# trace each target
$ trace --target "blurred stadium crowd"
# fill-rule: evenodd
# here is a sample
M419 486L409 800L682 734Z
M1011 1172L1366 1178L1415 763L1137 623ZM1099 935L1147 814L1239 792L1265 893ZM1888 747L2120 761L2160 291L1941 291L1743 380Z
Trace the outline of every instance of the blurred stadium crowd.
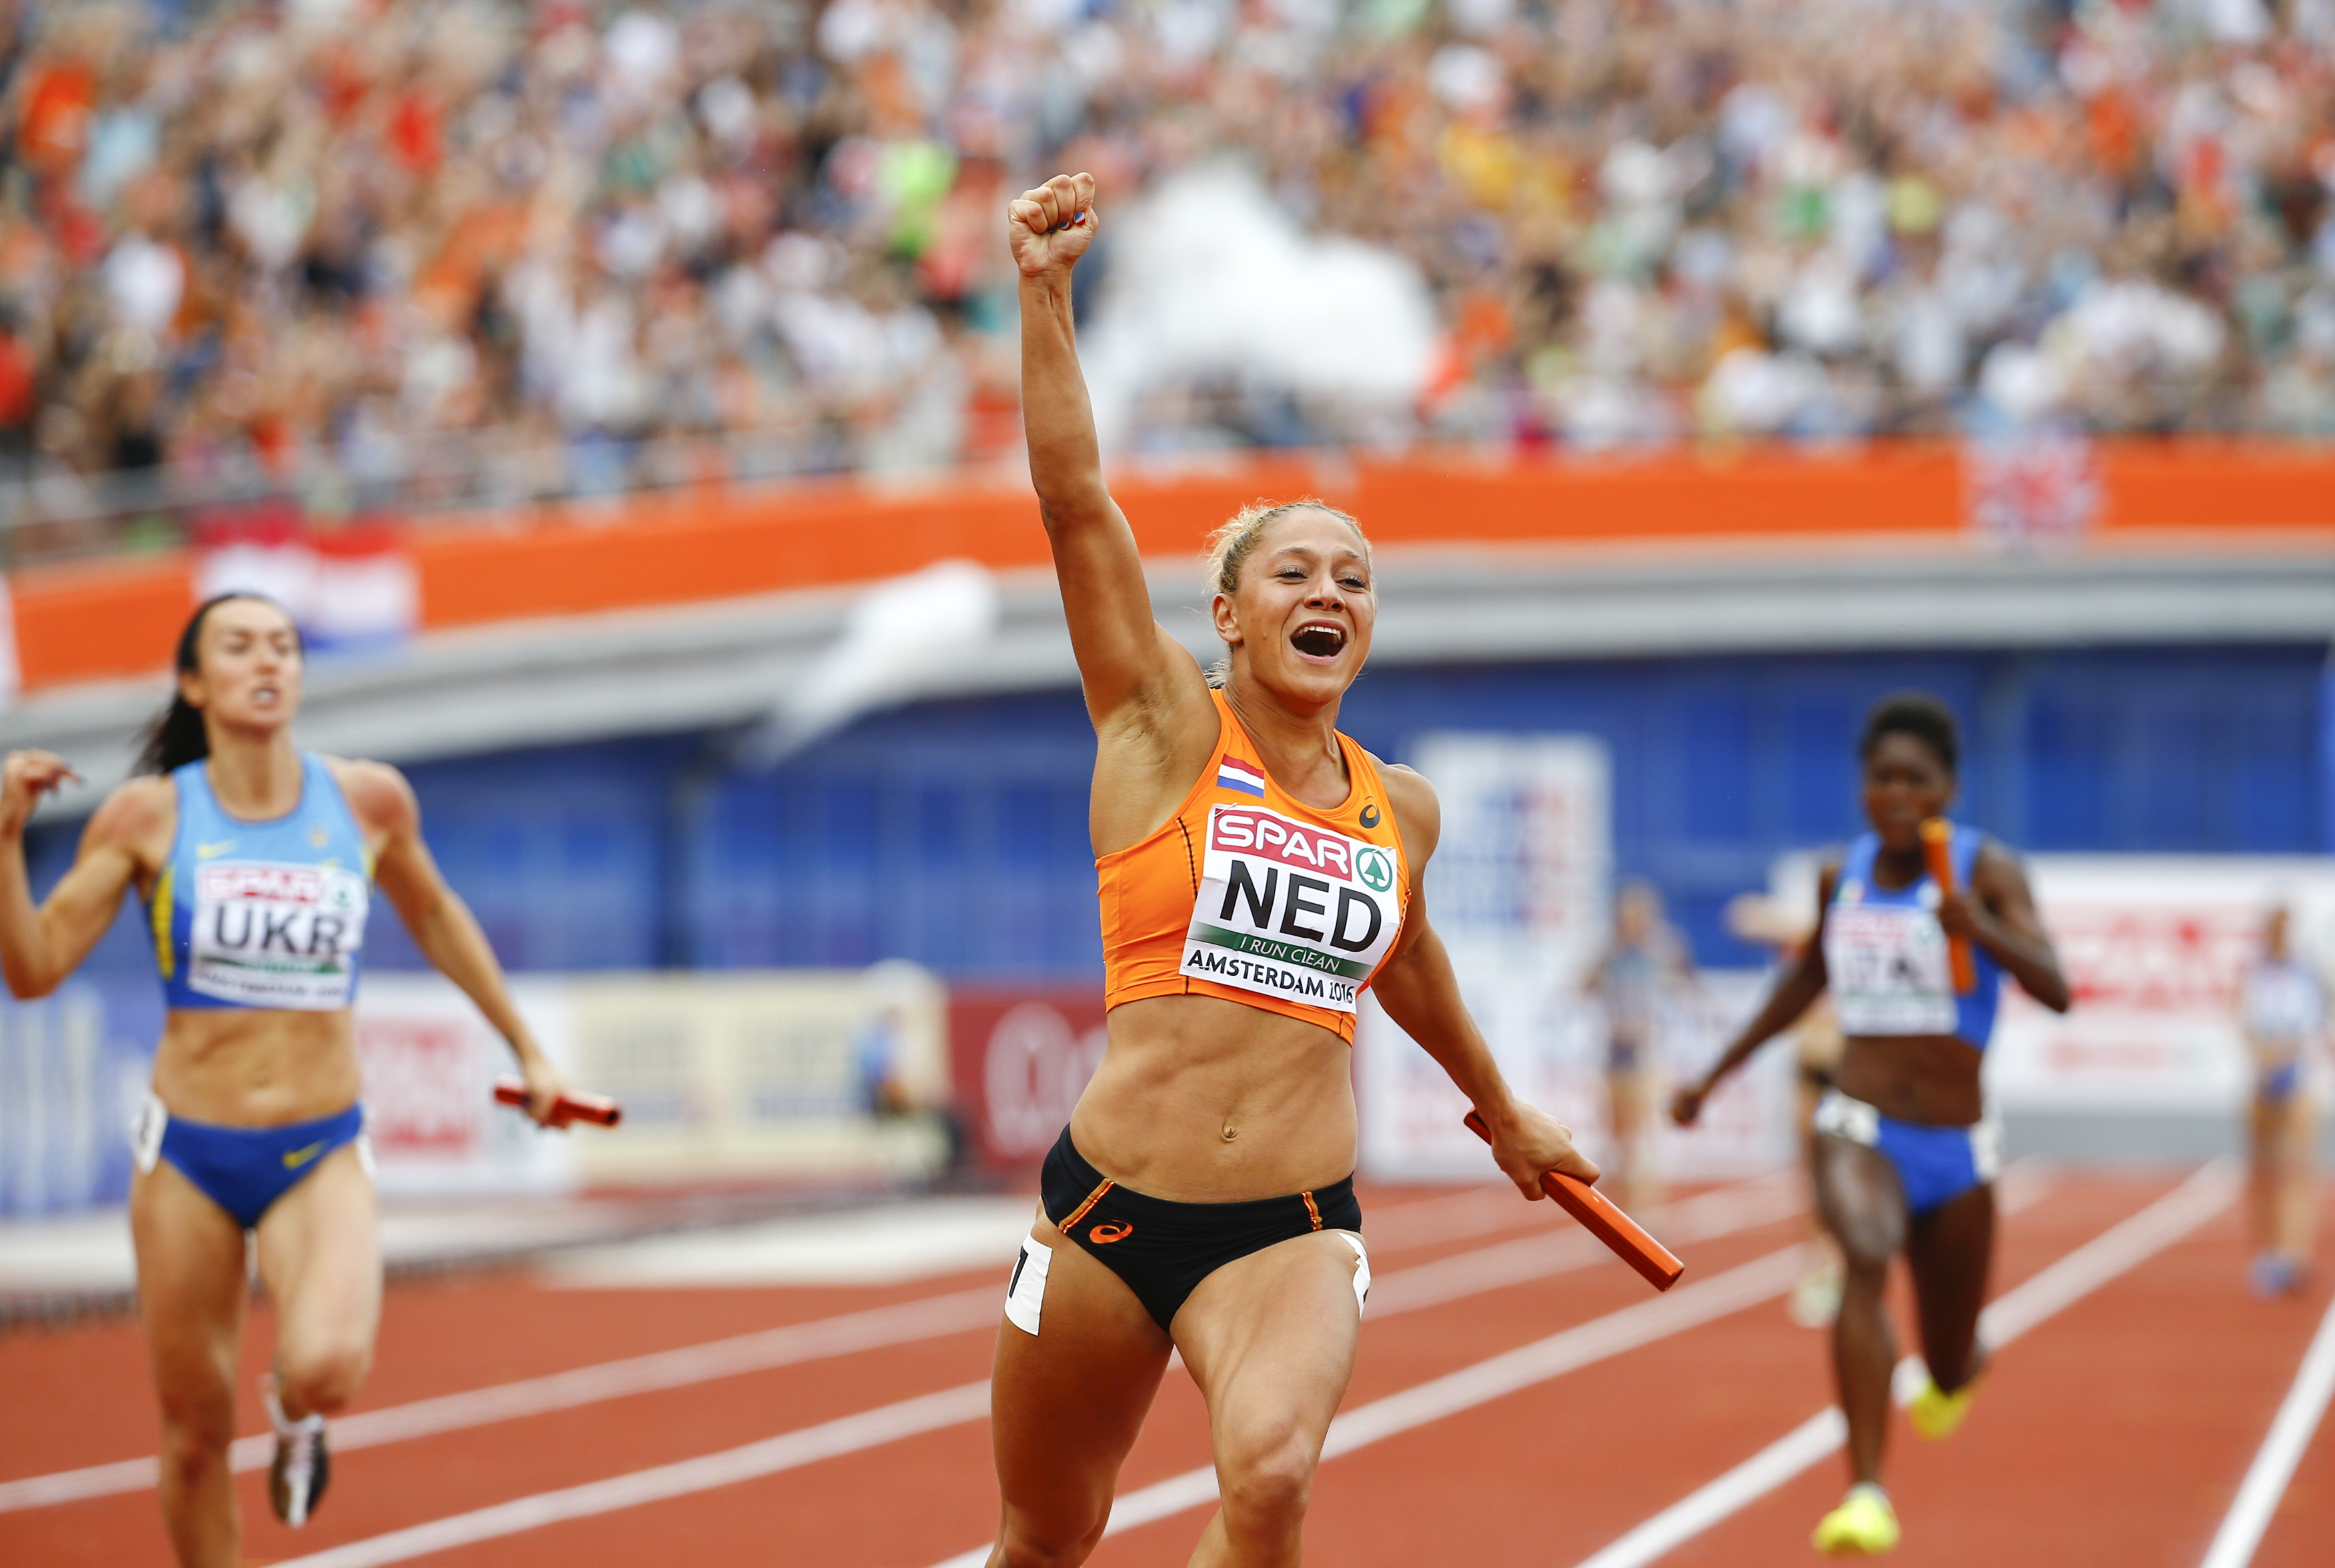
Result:
M1407 256L1436 303L1441 346L1397 420L1247 383L1236 371L1146 396L1127 440L1133 449L1431 439L1598 448L1740 434L1822 438L2041 421L2097 430L2335 431L2335 0L2078 0L2072 9L1984 0L731 0L652 6L289 0L276 4L10 3L0 53L10 136L0 203L0 448L37 473L318 474L486 498L608 489L706 474L916 469L1010 457L1017 440L1003 200L1056 168L1094 168L1116 207L1220 154L1246 159L1284 211Z

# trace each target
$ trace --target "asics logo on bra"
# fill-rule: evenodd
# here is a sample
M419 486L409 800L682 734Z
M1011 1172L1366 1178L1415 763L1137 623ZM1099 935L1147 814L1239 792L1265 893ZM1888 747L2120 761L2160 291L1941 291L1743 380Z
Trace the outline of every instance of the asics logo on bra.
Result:
M1381 818L1379 809L1374 802L1366 802L1359 817L1360 825L1366 829L1374 828L1379 825Z
M211 843L200 843L196 846L196 855L199 859L210 859L228 852L235 847L236 839L230 838Z

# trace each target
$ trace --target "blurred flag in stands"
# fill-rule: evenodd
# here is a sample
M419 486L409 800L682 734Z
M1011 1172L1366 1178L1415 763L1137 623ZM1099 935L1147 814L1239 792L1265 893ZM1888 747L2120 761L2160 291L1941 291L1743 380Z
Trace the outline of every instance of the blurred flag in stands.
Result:
M236 591L263 593L290 611L313 651L346 651L391 646L411 637L419 621L419 576L398 527L383 519L357 519L328 528L315 526L294 502L277 499L205 518L194 530L199 551L196 578L199 598Z

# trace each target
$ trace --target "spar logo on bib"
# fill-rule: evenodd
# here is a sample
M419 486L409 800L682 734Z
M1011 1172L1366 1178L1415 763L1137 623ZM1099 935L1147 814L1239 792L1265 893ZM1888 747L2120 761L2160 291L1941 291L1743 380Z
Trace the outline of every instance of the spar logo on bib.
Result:
M313 865L228 862L201 865L196 871L188 987L199 993L250 1006L333 1011L349 1005L358 954L362 948L370 897L364 878L347 868Z
M1259 808L1218 805L1211 810L1202 876L1180 972L1183 975L1345 1012L1355 1011L1360 990L1393 944L1402 918L1395 857L1376 845Z

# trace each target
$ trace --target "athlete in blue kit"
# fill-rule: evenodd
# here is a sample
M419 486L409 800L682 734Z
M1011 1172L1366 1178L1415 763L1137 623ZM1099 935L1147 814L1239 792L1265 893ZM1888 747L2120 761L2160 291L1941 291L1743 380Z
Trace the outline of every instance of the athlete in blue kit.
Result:
M1815 1183L1821 1216L1842 1247L1846 1272L1833 1345L1853 1483L1846 1498L1818 1524L1814 1544L1829 1553L1882 1553L1896 1544L1900 1526L1879 1481L1895 1350L1884 1299L1890 1262L1902 1250L1910 1264L1929 1379L1908 1410L1918 1431L1943 1438L1961 1424L1984 1358L1975 1334L1991 1259L1999 1135L1981 1095L1981 1068L2005 973L2047 1007L2064 1012L2072 999L2018 862L2006 847L1969 828L1954 828L1950 852L1955 891L1943 892L1926 869L1920 825L1943 813L1953 799L1959 740L1952 714L1933 697L1906 692L1884 699L1869 714L1861 742L1865 808L1871 825L1822 876L1819 928L1763 1006L1703 1077L1674 1096L1674 1118L1691 1125L1714 1086L1829 989L1846 1044L1834 1083L1816 1110ZM1948 956L1951 937L1969 944L1977 983L1957 993Z
M235 1369L247 1289L247 1233L256 1233L259 1272L278 1311L277 1351L264 1392L278 1440L269 1484L275 1512L295 1526L305 1522L327 1480L324 1420L353 1399L370 1365L383 1278L351 1012L373 886L389 898L426 957L469 994L518 1056L539 1123L565 1085L514 1009L501 970L470 912L443 881L421 837L414 795L395 769L302 753L291 741L305 662L298 631L283 609L264 598L231 594L202 605L187 625L176 651L177 696L149 735L140 770L92 816L74 863L40 906L31 897L22 833L40 797L73 777L61 759L37 750L11 753L0 773L0 972L20 999L53 992L104 934L133 885L147 914L169 1011L136 1139L131 1211L141 1317L163 1421L159 1493L177 1559L188 1568L238 1568L240 1524L231 1484Z

